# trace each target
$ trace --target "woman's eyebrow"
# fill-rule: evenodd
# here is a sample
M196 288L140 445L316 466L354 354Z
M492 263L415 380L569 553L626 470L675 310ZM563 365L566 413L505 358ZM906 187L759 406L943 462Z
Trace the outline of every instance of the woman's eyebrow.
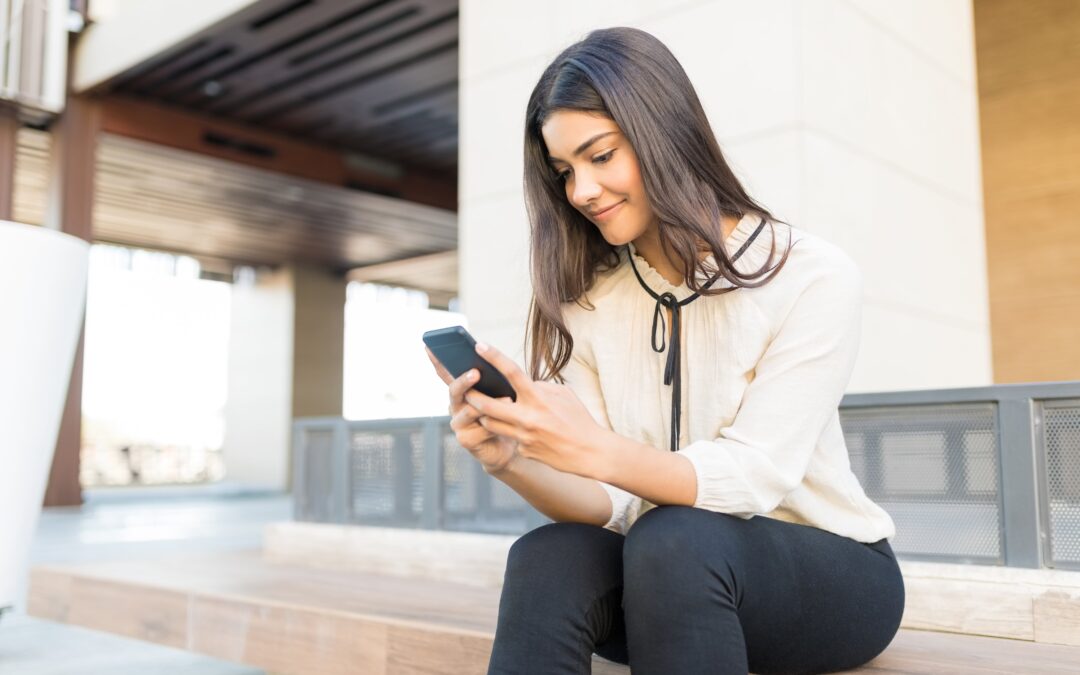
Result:
M577 156L584 152L590 146L601 138L617 133L616 131L612 130L613 131L602 132L591 137L583 143L573 152L573 156ZM563 161L549 155L548 159L553 162L556 161Z

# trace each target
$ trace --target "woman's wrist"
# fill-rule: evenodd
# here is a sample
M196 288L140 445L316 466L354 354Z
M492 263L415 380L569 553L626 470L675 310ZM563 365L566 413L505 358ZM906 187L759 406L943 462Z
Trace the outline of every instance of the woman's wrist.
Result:
M487 474L497 478L509 473L512 467L521 460L521 455L516 452L507 461L495 466L482 465L484 470Z
M602 482L609 483L614 469L614 460L619 444L628 440L609 429L601 428L589 445L589 463L582 475Z

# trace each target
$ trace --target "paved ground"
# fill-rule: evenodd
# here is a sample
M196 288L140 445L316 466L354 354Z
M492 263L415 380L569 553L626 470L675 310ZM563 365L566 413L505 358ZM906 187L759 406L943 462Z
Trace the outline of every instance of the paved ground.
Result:
M78 509L48 509L41 516L32 551L33 563L150 558L177 552L237 550L259 548L263 525L291 519L291 500L287 496L246 491L226 484L204 488L175 488L88 492L86 505ZM24 614L22 604L0 620L0 673L16 675L142 675L146 674L255 675L264 671L168 648L75 627L35 619Z

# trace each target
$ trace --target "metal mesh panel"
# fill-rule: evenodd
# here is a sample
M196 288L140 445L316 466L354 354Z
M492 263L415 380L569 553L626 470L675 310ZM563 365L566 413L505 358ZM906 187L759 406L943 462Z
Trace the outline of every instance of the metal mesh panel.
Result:
M841 409L841 421L853 470L869 496L892 516L898 530L892 544L897 553L913 558L955 558L1002 564L1002 519L995 403L892 406Z
M1054 566L1080 569L1080 401L1064 401L1051 407L1048 403L1044 409L1043 441L1046 452L1046 470L1050 533L1050 556Z
M457 443L455 436L447 424L442 427L442 440L444 455L444 473L445 503L444 522L446 529L495 533L520 533L526 530L527 502L504 483L486 474L476 459Z
M476 462L469 452L459 445L453 432L446 425L441 430L441 434L444 462L444 483L445 507L448 514L475 513L477 506L476 473L473 466Z
M352 519L362 523L410 526L418 523L423 505L423 433L419 426L391 428L351 430L349 447L351 470L350 474Z
M524 498L503 482L493 478L493 483L491 505L494 510L503 511L510 510L512 511L526 508L527 503Z
M334 510L332 488L333 464L333 429L309 429L302 432L301 442L305 449L303 473L304 488L300 493L305 498L297 503L296 515L298 519L320 522L327 522L332 520Z

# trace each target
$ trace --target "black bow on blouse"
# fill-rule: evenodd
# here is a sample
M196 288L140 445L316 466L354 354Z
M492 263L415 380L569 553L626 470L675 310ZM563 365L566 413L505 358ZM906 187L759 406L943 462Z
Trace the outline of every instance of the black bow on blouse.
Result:
M657 295L642 278L633 261L633 255L629 255L631 266L640 284L656 301L652 324L651 344L654 351L661 354L665 349L667 329L664 314L664 307L672 310L672 326L671 343L666 362L664 374L664 384L672 387L670 450L674 452L678 450L679 430L681 419L681 362L680 358L681 340L680 336L681 308L701 296L697 291L680 302L670 291ZM731 260L733 264L747 249L764 227L766 219L762 218L760 223L753 233L734 255ZM707 289L721 277L719 272L703 285L701 290ZM660 330L660 344L657 346L657 335L658 319Z

